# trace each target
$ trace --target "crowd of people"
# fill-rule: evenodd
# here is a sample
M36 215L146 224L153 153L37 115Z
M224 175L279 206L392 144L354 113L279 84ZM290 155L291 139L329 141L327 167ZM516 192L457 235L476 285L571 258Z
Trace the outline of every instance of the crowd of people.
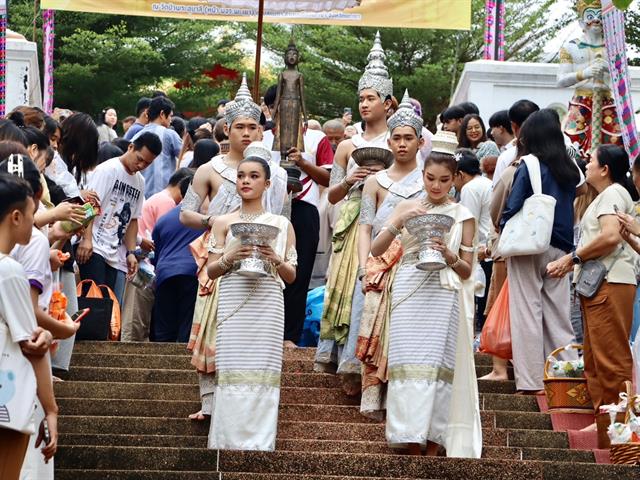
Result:
M0 122L0 330L6 352L13 345L15 362L29 362L35 377L22 379L0 373L0 477L14 480L26 471L51 472L58 435L53 373L68 370L75 336L82 324L71 318L78 310L79 291L88 281L112 290L122 325L110 325L111 341L187 342L199 380L202 409L190 416L195 422L211 417L208 447L215 449L274 450L276 437L283 349L296 348L302 332L310 283L325 283L325 299L314 369L340 376L346 395L361 396L361 414L385 421L388 444L416 454L480 457L482 441L473 343L504 284L508 282L513 364L518 395L538 394L543 388L544 361L552 350L578 340L584 342L584 368L594 408L616 401L623 382L631 379L632 359L629 343L639 325L634 320L640 227L635 218L640 184L640 161L630 171L628 154L618 145L602 145L583 159L562 130L559 113L523 99L490 116L487 127L477 107L470 102L446 108L437 118L435 134L425 128L420 104L406 93L397 102L378 36L358 86L360 123L352 124L352 112L304 130L304 150L292 146L286 156L301 169L302 191L290 192L287 172L279 165L281 152L273 152L275 87L265 92L263 106L253 102L245 77L233 101L220 101L216 119L174 117L175 105L162 91L139 100L120 137L116 109L104 108L96 123L88 114L58 110L51 117L34 107L18 107ZM542 254L501 257L499 235L537 192L555 198L550 244ZM449 220L447 235L431 239L430 248L444 260L441 270L418 270L424 244L410 227L429 213ZM259 223L276 229L275 241L259 247L243 245L231 231L237 223ZM37 390L36 424L2 426L12 396L29 405ZM584 295L571 284L593 259L605 264L606 276L593 295ZM265 277L242 276L239 262L258 256L267 264ZM496 357L488 380L507 380L507 360ZM372 147L385 152L376 162L362 163L359 150Z

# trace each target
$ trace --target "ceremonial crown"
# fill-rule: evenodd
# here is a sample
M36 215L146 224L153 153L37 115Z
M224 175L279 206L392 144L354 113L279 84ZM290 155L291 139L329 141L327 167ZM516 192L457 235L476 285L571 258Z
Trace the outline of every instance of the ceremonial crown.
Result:
M234 121L241 117L245 117L253 119L257 122L260 122L261 110L257 104L253 102L252 97L247 84L246 73L243 73L242 82L234 100L226 104L225 109L225 117L227 125L231 126Z
M369 64L365 67L365 71L359 81L358 92L367 89L372 89L378 92L383 100L393 95L393 81L389 77L388 70L384 62L386 56L382 47L381 42L380 33L377 31L374 44L367 58Z
M246 159L250 157L257 157L265 160L268 164L271 160L271 151L260 141L255 141L246 147L243 153L243 158Z
M451 155L455 155L458 145L458 141L455 133L447 131L442 130L438 130L435 135L431 138L432 148L432 152L436 152Z
M408 90L405 90L405 92L401 102L396 112L388 119L388 127L390 132L401 126L410 126L416 131L416 135L420 138L422 134L423 119L416 114L410 101Z
M576 9L578 14L580 18L583 16L584 12L587 8L600 9L601 11L602 7L601 0L576 0Z

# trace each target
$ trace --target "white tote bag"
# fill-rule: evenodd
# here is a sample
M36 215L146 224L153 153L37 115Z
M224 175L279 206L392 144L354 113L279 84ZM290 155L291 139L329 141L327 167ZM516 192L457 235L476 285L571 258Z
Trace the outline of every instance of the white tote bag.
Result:
M13 341L6 321L0 315L0 427L18 431L30 435L35 433L35 422L34 417L36 393L36 378L31 364L23 354L19 345Z
M526 164L528 170L533 192L533 195L525 200L521 210L507 221L502 231L496 252L498 256L506 258L512 256L533 255L545 252L549 248L553 227L556 198L542 193L541 178L539 160L533 155L527 155L520 160Z

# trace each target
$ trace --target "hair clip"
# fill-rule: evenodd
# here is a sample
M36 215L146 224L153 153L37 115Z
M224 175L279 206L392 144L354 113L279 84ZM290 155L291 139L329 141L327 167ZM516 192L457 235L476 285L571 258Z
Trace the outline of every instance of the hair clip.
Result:
M22 155L18 154L13 154L8 157L8 174L19 176L17 177L24 179L24 160Z
M463 154L460 152L456 152L454 155L454 160L455 158L456 162L460 162L463 158Z

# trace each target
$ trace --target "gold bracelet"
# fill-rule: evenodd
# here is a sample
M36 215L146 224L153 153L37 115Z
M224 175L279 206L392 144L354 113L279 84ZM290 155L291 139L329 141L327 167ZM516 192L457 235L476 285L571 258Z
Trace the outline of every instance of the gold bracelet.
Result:
M350 190L353 185L349 184L345 176L340 183L340 184L347 192Z
M447 263L447 267L448 266L453 269L454 269L459 265L461 260L459 256L457 254L456 257L455 261L451 263Z
M579 70L576 74L576 78L579 82L584 80L584 75L582 70Z

